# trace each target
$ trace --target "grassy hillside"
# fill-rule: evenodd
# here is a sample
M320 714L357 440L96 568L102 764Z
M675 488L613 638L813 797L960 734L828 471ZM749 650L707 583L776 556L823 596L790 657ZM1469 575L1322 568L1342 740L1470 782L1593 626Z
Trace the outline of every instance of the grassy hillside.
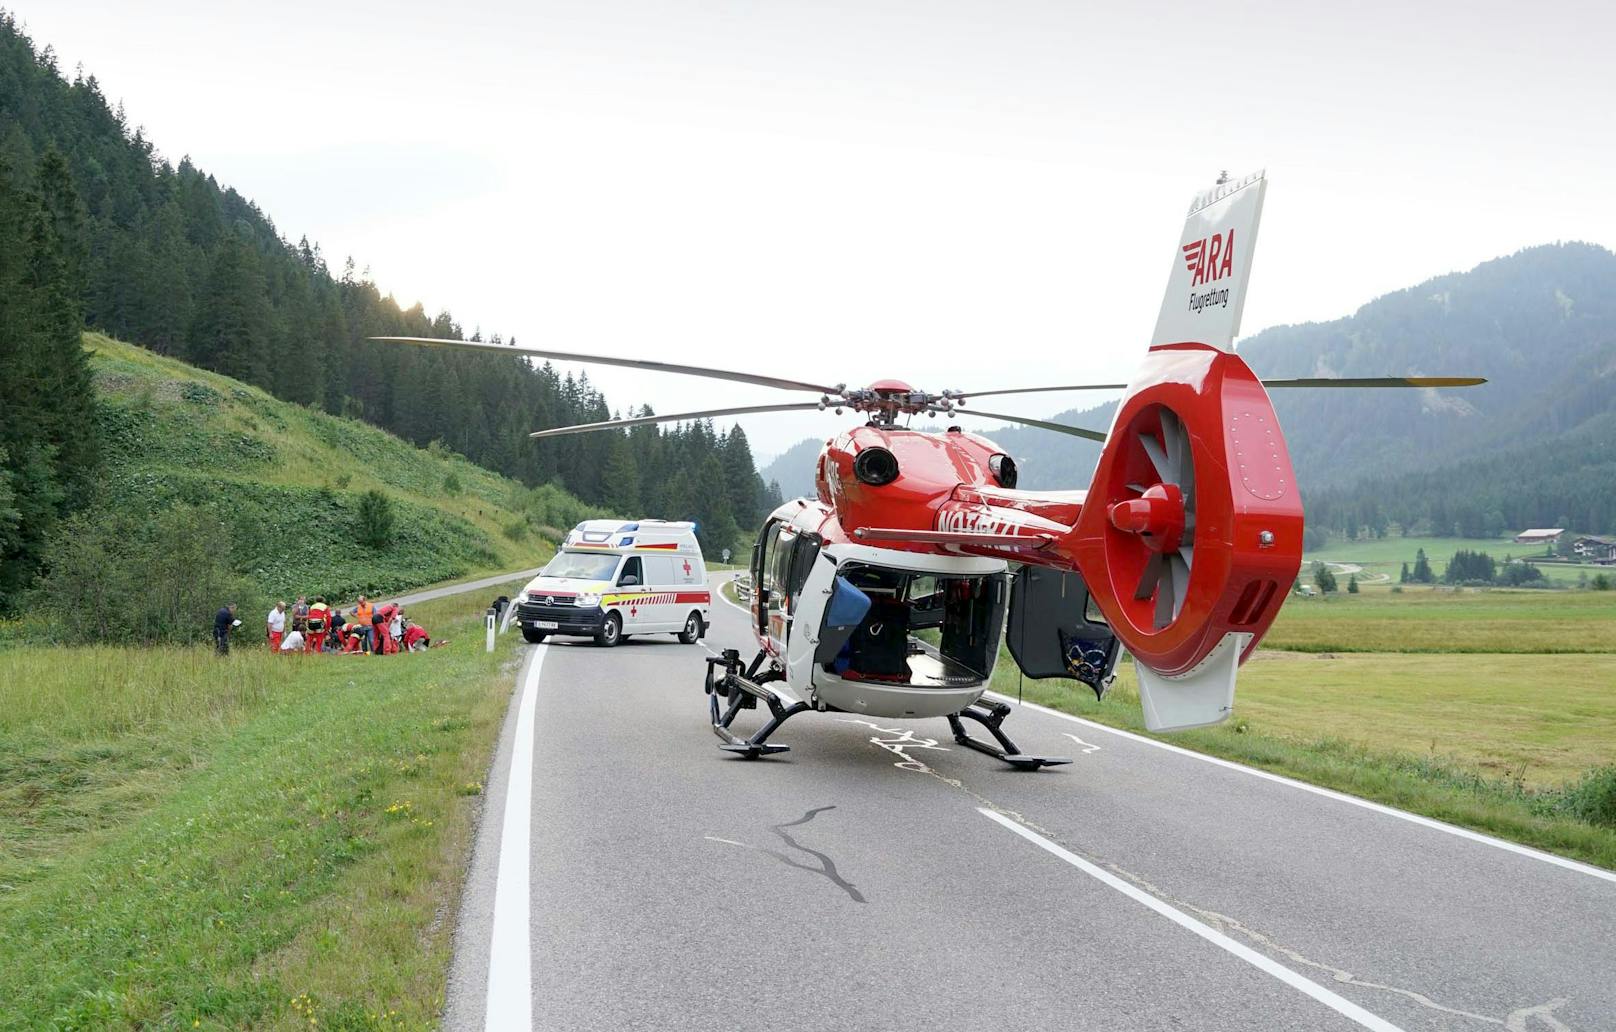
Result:
M291 596L303 592L347 599L360 592L393 591L478 573L534 566L553 551L545 536L595 511L553 487L533 491L440 449L420 449L369 425L275 399L262 390L98 334L85 335L101 400L106 460L105 505L122 511L151 514L181 502L216 512L230 528L235 568L267 595ZM374 488L391 498L396 515L394 541L384 550L360 545L355 530L360 497Z

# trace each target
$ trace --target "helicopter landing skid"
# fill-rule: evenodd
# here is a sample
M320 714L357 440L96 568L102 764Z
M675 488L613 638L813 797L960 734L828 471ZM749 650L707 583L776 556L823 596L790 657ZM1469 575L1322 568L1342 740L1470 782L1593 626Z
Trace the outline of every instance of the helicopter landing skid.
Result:
M766 684L771 681L784 679L782 673L771 670L758 677L758 671L767 656L762 650L743 674L738 650L725 650L721 655L707 658L706 692L709 696L710 712L713 729L721 740L719 749L740 755L747 759L789 751L789 746L765 741L788 718L811 708L807 702L799 701L788 706ZM768 704L772 718L750 737L743 739L730 730L730 726L741 709L755 708L759 699ZM720 713L719 697L729 698L729 704ZM722 675L716 670L722 665Z
M947 719L957 744L997 758L1020 770L1036 770L1042 767L1069 764L1073 761L1069 758L1036 756L1022 753L1012 740L1001 729L1002 723L1011 710L1007 704L995 701L979 700L956 713L948 715ZM999 743L997 747L969 736L962 723L962 717L984 725Z

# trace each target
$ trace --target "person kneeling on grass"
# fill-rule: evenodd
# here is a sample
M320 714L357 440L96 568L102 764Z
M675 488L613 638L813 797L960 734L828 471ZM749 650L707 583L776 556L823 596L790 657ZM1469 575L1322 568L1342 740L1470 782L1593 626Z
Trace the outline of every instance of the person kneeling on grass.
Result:
M295 628L279 642L278 651L282 653L301 653L305 651L305 641L303 633Z
M424 628L417 624L406 621L403 629L402 643L405 651L412 652L423 651L433 646L432 640Z

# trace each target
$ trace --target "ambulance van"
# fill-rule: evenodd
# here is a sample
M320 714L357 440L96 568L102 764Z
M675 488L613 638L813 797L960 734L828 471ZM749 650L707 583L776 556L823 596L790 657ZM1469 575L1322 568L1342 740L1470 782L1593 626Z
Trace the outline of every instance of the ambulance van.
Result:
M638 521L588 520L572 528L558 553L523 590L516 602L516 618L526 641L537 643L552 635L588 636L607 648L634 634L675 633L686 645L696 643L705 633L711 601L703 559L693 523L643 519Z

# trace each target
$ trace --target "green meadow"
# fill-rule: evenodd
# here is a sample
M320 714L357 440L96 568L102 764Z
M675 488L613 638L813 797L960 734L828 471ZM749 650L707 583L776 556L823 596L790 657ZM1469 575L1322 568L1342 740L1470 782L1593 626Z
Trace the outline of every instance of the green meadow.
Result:
M484 776L511 686L517 636L507 634L494 654L484 652L481 617L489 591L409 607L414 618L449 646L397 656L272 656L260 647L239 647L222 659L206 648L16 648L0 651L0 1000L0 1029L425 1029L435 1027L441 1005L458 893Z

